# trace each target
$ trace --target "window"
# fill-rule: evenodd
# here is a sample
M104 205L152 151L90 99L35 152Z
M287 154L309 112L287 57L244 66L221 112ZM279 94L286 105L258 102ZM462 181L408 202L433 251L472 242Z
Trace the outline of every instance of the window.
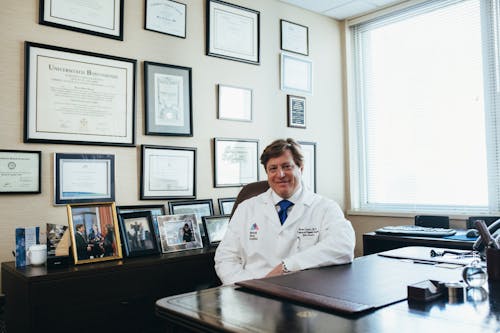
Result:
M361 22L349 25L352 38L354 88L350 93L354 102L350 110L350 128L356 134L350 139L351 155L351 182L353 210L372 212L444 213L451 214L493 213L500 211L500 179L499 175L500 155L500 124L498 29L499 10L497 1L466 0L460 1L440 0L421 3Z

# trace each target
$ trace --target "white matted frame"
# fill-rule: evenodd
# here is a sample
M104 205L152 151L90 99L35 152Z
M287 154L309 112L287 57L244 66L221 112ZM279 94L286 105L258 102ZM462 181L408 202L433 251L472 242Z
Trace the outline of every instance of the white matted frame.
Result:
M145 0L145 29L148 30L158 32L169 35L182 38L186 38L186 18L187 6L183 3L171 0Z
M280 19L281 43L281 50L292 52L308 56L309 52L309 44L308 27L295 23L286 20Z
M281 76L280 80L281 84L281 90L293 92L301 94L301 93L312 94L313 90L313 65L311 60L307 58L282 52L280 55L280 72Z
M206 34L206 55L258 65L260 64L260 12L255 10L243 7L230 3L218 0L207 0L206 8L207 12L206 23L207 21Z
M245 185L252 182L258 181L259 177L258 160L258 140L252 139L238 139L214 138L214 187L237 187Z
M25 105L24 142L135 146L135 82L136 60L34 43L25 42Z
M166 253L186 250L203 248L203 242L195 214L182 214L178 215L171 215L157 216L160 235L160 241L162 252Z
M316 192L316 148L317 144L315 142L297 141L301 146L304 159L304 167L302 175L302 178L305 185L314 192Z
M175 199L179 198L194 199L196 195L196 148L143 145L142 146L141 185L141 199Z
M252 122L253 106L253 91L252 89L220 84L218 86L218 119Z

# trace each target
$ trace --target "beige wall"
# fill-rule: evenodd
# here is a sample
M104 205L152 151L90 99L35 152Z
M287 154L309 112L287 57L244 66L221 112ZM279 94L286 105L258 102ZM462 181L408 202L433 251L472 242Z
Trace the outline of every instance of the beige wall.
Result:
M257 66L205 56L205 0L182 0L187 6L187 39L182 39L144 30L144 0L126 0L125 7L124 41L118 41L38 24L38 0L3 0L0 9L0 76L2 84L0 91L0 149L42 150L42 193L37 195L0 195L0 262L13 260L11 252L14 248L14 228L21 226L39 226L44 228L46 223L67 224L66 208L53 206L53 153L110 153L115 155L116 171L116 205L151 204L166 203L166 201L139 201L140 144L197 147L197 195L199 199L212 198L216 207L218 198L235 196L240 188L213 188L212 137L260 139L260 150L272 139L289 136L300 140L317 142L318 156L317 164L318 192L337 201L345 209L345 160L342 103L342 81L340 25L334 20L275 1L263 0L231 0L235 4L259 10L261 14L261 65ZM136 59L138 60L136 111L136 148L94 146L90 145L23 144L24 41L28 41ZM194 136L189 138L150 136L144 136L143 78L142 67L143 60L192 67L193 73L193 96ZM286 93L279 90L279 62L280 44L279 21L280 17L308 26L310 37L310 57L314 64L314 94L307 97L307 130L286 127ZM248 87L254 89L254 119L252 123L216 120L216 87L218 83Z

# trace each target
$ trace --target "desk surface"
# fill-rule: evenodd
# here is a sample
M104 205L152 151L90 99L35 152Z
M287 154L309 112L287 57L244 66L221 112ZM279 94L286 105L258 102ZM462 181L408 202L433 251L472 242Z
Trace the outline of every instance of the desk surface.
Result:
M429 303L410 303L405 300L376 310L353 315L348 315L333 311L326 311L295 302L283 300L231 286L227 286L163 298L156 302L156 314L164 319L170 327L181 327L182 331L189 330L193 332L302 332L384 332L464 332L500 332L500 283L490 283L481 289L472 289L467 291L467 299L460 303L451 303L445 298ZM415 279L421 279L421 272L428 272L428 278L444 281L456 281L460 279L462 268L454 269L440 268L427 265L410 263L391 258L386 258L376 255L356 258L352 265L356 265L359 260L370 260L379 262L382 268L386 262L399 262L401 271L412 270L419 273Z

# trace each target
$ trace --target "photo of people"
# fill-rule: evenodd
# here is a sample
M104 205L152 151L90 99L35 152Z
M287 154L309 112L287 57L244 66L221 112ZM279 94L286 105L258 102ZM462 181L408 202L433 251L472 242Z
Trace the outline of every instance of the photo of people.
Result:
M76 254L75 262L86 260L96 261L103 260L114 259L114 257L121 257L121 249L116 234L114 218L111 205L83 206L71 206L71 223L73 234L73 245L75 249L72 253Z
M150 229L146 218L131 218L129 219L124 219L124 223L127 235L127 239L128 245L131 251L154 249L153 239L154 235Z
M195 214L185 214L183 215L171 215L159 216L158 219L160 234L160 241L163 253L203 247L203 244L200 231L198 225L197 219Z

